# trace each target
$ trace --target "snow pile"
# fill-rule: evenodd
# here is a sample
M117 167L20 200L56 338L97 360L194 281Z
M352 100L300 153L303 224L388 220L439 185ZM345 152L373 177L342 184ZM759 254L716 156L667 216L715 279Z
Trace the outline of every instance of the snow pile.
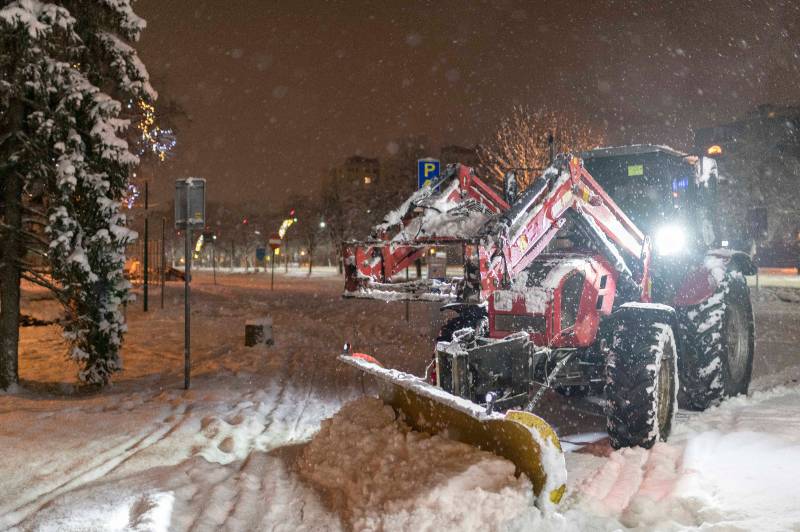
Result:
M324 421L320 432L305 449L299 461L300 475L324 492L332 505L354 529L393 530L415 530L431 526L435 521L437 529L478 530L497 528L506 521L528 510L533 502L532 486L525 477L515 478L513 463L461 443L412 431L396 417L394 411L376 398L364 397L345 405L331 420Z

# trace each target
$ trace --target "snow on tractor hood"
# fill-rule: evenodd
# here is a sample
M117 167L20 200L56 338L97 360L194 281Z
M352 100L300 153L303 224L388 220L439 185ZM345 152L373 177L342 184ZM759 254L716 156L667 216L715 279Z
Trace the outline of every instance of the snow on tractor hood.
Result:
M591 259L584 256L556 256L534 262L529 268L535 268L527 275L516 276L509 290L497 290L492 294L494 309L503 312L508 312L512 310L513 302L521 299L525 301L526 312L533 314L540 314L545 312L547 304L552 300L554 292L564 277L574 270L584 271L587 267L591 267Z

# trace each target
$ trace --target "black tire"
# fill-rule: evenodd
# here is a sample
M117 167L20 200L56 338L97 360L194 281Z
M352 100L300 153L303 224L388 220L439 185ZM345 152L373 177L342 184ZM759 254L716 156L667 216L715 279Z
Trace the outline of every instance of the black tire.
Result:
M671 430L673 415L676 408L677 351L672 327L643 310L636 313L630 313L614 319L610 344L606 353L605 411L609 436L612 447L617 448L638 446L650 449L658 439L666 440Z
M456 316L448 320L441 328L436 338L436 343L442 341L449 342L453 340L453 334L457 331L465 329L473 329L477 335L488 335L488 315L485 307L479 306L467 307Z
M739 272L729 272L719 284L715 292L705 302L680 310L680 326L684 349L678 362L680 377L679 405L683 408L701 411L718 404L726 397L747 393L751 379L754 350L754 321L748 286Z
M425 380L430 382L436 384L435 374L437 370L435 366L436 362L436 347L440 341L447 342L453 341L453 336L455 332L465 329L470 329L474 331L476 336L488 336L488 315L486 307L476 305L463 307L460 313L446 322L441 328L434 343L434 348L431 362L426 370L425 376Z
M558 385L554 386L554 390L561 395L565 397L580 398L588 396L592 390L590 386L584 385Z

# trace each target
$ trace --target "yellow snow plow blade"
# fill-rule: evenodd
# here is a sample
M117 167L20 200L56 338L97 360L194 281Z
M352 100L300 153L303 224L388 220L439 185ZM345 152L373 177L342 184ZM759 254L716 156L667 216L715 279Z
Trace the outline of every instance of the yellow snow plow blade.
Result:
M558 438L550 425L534 414L520 411L509 411L505 414L493 413L487 414L483 408L470 401L453 395L414 376L396 370L386 369L371 361L371 357L340 355L340 360L376 378L381 399L403 415L406 421L416 430L433 434L441 434L451 439L472 445L507 459L516 465L517 474L525 473L532 483L537 499L537 506L543 509L556 505L561 499L566 488L566 471L564 458Z

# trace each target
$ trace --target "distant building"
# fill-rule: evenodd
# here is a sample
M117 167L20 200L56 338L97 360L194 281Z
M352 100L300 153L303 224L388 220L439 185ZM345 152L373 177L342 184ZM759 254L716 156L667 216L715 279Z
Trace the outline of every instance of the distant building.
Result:
M725 124L698 129L695 133L695 146L698 152L706 155L711 147L718 146L722 156L733 155L745 151L748 146L755 144L766 146L776 155L800 156L800 106L780 106L769 104L759 106L740 120Z
M450 145L441 147L440 158L442 165L457 163L463 164L467 166L474 167L478 166L480 161L476 148L470 148L454 145Z
M355 185L368 186L376 184L380 176L380 161L376 158L369 158L356 155L348 157L342 165L333 169L332 172L335 177L350 185Z
M800 227L800 105L780 105L765 104L758 107L738 120L732 122L699 129L695 133L695 148L697 153L717 157L722 185L720 192L729 214L724 222L732 230L737 229L741 232L740 241L752 243L754 238L759 249L751 248L762 256L762 264L779 265L777 259L768 259L767 256L776 256L777 250L794 247ZM764 235L746 222L758 207L767 213L767 231ZM796 255L796 251L787 251L784 255ZM793 262L791 256L783 262Z

